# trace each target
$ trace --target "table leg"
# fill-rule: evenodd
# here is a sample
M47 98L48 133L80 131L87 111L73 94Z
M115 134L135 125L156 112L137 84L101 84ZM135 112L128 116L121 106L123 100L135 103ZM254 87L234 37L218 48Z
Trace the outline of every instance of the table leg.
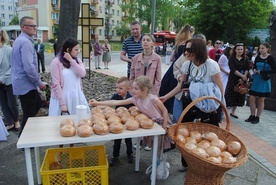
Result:
M27 173L28 181L28 185L34 185L34 181L33 174L32 164L31 153L30 148L25 148L25 155L26 163Z
M156 169L157 165L156 167L157 156L158 142L158 135L155 135L154 137L153 144L152 165L152 172L151 176L152 174L151 178L152 176L151 181L151 185L155 185L156 181Z
M37 180L38 184L42 184L41 180L40 169L41 166L40 157L39 147L35 147L34 151L35 149L35 156L36 170Z
M135 171L138 172L139 171L139 167L140 153L140 138L137 138L136 149L136 154L135 167Z

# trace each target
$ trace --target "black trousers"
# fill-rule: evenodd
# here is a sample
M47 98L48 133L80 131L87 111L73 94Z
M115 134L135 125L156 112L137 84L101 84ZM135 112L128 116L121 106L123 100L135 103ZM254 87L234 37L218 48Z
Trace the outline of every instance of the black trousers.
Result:
M45 64L44 55L40 54L37 54L38 62L38 71L40 74L40 63L41 65L42 71L44 74L45 70Z
M21 101L21 106L23 111L23 115L21 123L21 130L19 134L19 138L21 134L29 117L35 117L42 105L42 101L37 90L32 90L30 91L24 95L19 95L20 103Z
M115 141L114 139L113 152L113 157L115 158L119 157L121 144L122 139L116 139ZM133 154L132 147L132 139L130 138L126 138L125 141L127 149L126 153L127 153L128 156L131 156Z

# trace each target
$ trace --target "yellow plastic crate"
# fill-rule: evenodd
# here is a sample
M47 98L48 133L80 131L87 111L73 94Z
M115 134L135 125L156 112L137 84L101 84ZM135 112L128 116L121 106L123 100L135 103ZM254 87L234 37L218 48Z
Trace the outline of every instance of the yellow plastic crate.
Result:
M40 171L42 177L42 181L43 185L108 185L108 164L104 145L99 146L75 147L65 148L47 149ZM57 161L61 164L61 169L55 170L50 170L50 165Z

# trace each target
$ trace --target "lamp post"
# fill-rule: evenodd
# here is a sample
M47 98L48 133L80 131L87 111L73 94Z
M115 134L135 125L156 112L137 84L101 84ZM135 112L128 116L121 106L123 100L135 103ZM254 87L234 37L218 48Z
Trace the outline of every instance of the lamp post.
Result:
M152 7L151 22L151 32L150 32L153 36L155 25L155 14L156 4L156 0L152 0Z

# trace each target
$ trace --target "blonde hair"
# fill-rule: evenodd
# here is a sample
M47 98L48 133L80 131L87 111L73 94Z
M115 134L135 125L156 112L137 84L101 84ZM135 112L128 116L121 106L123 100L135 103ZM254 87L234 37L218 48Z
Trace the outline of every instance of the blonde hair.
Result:
M0 30L0 35L2 36L1 41L2 44L6 43L7 41L8 43L9 37L6 31L4 30Z
M139 87L141 90L141 91L145 91L146 89L146 93L149 94L151 92L152 88L152 83L151 83L149 78L145 76L141 76L137 78L133 81L136 82Z
M130 80L126 77L122 76L124 77L120 77L116 82L117 84L122 83L124 82L126 86L128 86L129 88L130 84Z
M177 33L175 41L175 50L176 52L179 46L180 45L184 42L185 42L190 39L191 39L194 32L194 28L193 27L189 25L185 25L181 30L181 31Z

